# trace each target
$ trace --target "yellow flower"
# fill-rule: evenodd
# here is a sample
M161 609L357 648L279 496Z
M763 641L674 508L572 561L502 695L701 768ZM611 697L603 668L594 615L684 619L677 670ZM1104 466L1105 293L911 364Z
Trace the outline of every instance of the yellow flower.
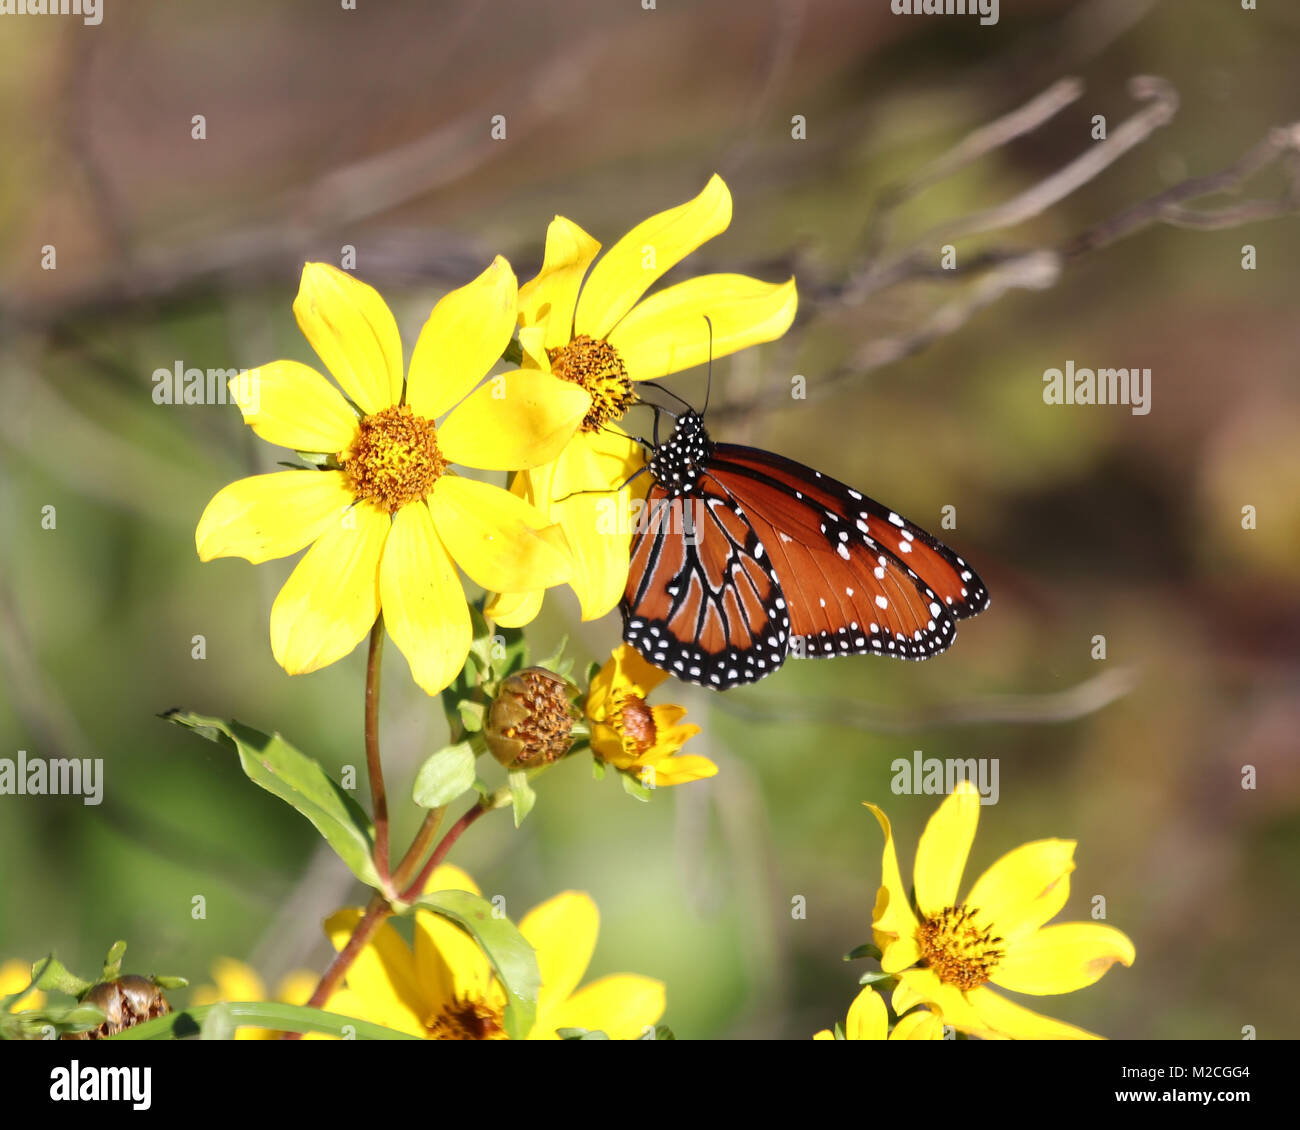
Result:
M541 374L515 370L474 389L502 354L515 325L516 280L508 264L499 256L481 276L438 301L419 335L404 384L403 347L394 316L376 290L328 264L307 263L294 307L299 326L347 397L315 370L295 361L276 361L231 382L246 423L264 440L296 450L333 456L328 470L293 470L247 477L224 488L208 503L195 534L201 560L235 555L256 563L293 554L310 544L271 608L270 633L274 657L291 675L314 671L347 655L369 631L382 610L387 631L409 662L416 682L431 695L445 687L463 666L471 641L470 615L456 565L486 590L548 587L568 580L571 566L562 532L536 510L500 487L455 474L450 464L500 471L532 466L554 458L586 410L581 390L540 395Z
M390 924L383 924L346 973L346 986L332 994L325 1009L431 1039L504 1039L504 993L482 951L468 935L440 915L420 910L415 913L413 951ZM599 922L597 907L587 894L569 891L550 899L526 914L518 928L535 950L541 976L537 1016L528 1040L555 1039L556 1028L600 1029L614 1039L637 1039L662 1016L665 1005L664 985L658 981L632 974L609 975L578 989L595 947ZM459 868L445 864L436 869L425 887L426 892L452 889L480 893L471 878ZM343 948L363 913L358 908L336 912L325 924L336 950Z
M196 987L191 1004L199 1006L222 1002L260 1002L269 1000L265 984L254 969L242 962L228 957L219 957L212 963L213 984ZM288 1004L303 1005L308 1001L319 980L319 976L308 970L296 970L282 978L277 988L274 1000ZM237 1030L235 1038L239 1040L264 1040L278 1038L279 1032L258 1028L242 1027ZM311 1032L306 1038L312 1038L319 1035Z
M943 1040L944 1025L941 1015L920 1007L899 1018L892 1032L888 1028L888 1014L883 998L870 987L863 988L850 1006L843 1036L848 1040ZM814 1035L813 1040L831 1040L835 1037L831 1030L824 1029Z
M0 964L0 997L21 991L32 982L32 963L25 962L20 959L10 959ZM16 1012L42 1009L47 998L41 990L35 990L14 1001L9 1011Z
M683 707L670 704L648 707L646 700L651 691L668 677L667 673L653 666L628 644L621 644L611 654L611 658L592 680L584 707L591 724L590 742L595 756L649 784L652 777L654 787L668 786L714 776L718 770L713 761L699 755L680 755L676 752L701 729L693 724L680 724L687 711Z
M1067 903L1075 841L1051 839L1027 843L1000 858L976 881L963 902L958 900L958 889L979 818L979 796L971 782L963 780L929 820L918 845L913 874L917 911L913 910L902 882L890 822L878 807L868 804L885 833L882 880L873 915L873 937L882 954L881 968L900 977L891 1003L899 1014L922 1002L938 1010L955 1028L983 1038L1040 1039L1100 1039L1074 1026L1039 1015L993 992L989 984L1014 992L1043 995L1072 992L1096 982L1116 960L1129 967L1136 956L1132 941L1118 929L1098 923L1047 924Z
M588 406L576 434L557 459L516 475L511 490L560 522L575 553L574 574L570 584L580 600L583 620L598 619L616 606L626 585L631 527L626 508L631 492L613 493L644 464L640 448L615 423L635 400L634 382L653 380L707 362L711 346L706 314L712 323L712 356L719 357L781 336L792 322L797 304L795 281L773 284L735 273L695 277L645 297L646 291L667 271L730 224L732 203L727 185L715 174L696 198L648 218L625 235L594 264L601 245L569 219L557 216L548 227L543 269L519 291L519 336L525 363L583 391ZM541 585L526 590L503 590L487 611L502 626L521 626L533 620L542 603ZM640 493L649 486L642 475Z

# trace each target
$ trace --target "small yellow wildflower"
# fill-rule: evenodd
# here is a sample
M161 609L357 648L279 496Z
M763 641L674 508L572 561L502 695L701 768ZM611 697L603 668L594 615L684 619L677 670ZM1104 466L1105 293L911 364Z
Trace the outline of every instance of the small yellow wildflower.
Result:
M696 198L648 218L625 235L594 264L601 245L571 220L557 216L548 227L542 271L519 290L519 337L525 365L560 378L554 383L582 389L588 407L571 441L554 460L515 475L512 491L561 523L576 557L571 585L580 600L583 620L597 619L616 607L626 585L631 521L625 511L631 492L615 493L644 463L641 449L616 423L636 398L634 385L703 364L710 356L719 357L780 337L792 322L798 304L794 279L776 285L735 273L695 277L644 297L650 287L681 260L729 226L733 204L726 184L715 174ZM526 590L504 590L489 607L489 615L504 626L522 626L535 618L543 599L540 585Z
M513 470L554 459L587 409L581 389L538 394L542 375L515 370L474 389L498 360L514 329L517 280L499 256L481 276L438 301L418 337L405 383L402 346L395 318L376 290L328 264L307 263L294 307L299 325L347 397L317 372L295 361L276 361L230 382L246 421L263 440L302 452L330 454L335 469L286 471L247 477L224 488L208 503L195 534L201 560L238 555L256 564L310 547L279 593L271 611L270 632L274 657L291 675L314 671L349 654L383 612L387 631L410 664L414 680L430 695L444 689L463 667L471 641L471 620L457 565L476 583L489 590L545 588L568 580L572 567L562 533L550 519L502 488L453 473L452 463L488 470Z
M878 807L868 804L885 833L881 886L874 909L873 936L882 953L881 968L900 977L891 1003L899 1014L922 1002L940 1011L945 1021L962 1031L985 1038L1038 1039L1096 1039L1092 1033L1036 1013L992 991L990 984L1014 992L1038 995L1069 993L1093 984L1117 961L1128 967L1136 957L1132 941L1118 929L1099 923L1047 924L1067 903L1075 841L1053 839L1030 842L1001 857L975 882L965 900L958 900L958 888L977 826L981 798L971 783L964 779L931 817L919 841L913 874L917 911L913 910L901 878L890 822Z
M888 1013L883 999L871 986L863 988L850 1006L844 1030L844 1037L848 1040L942 1040L945 1032L941 1014L918 1007L900 1018L891 1033L888 1026ZM813 1040L834 1040L834 1035L831 1030L825 1028L814 1035Z
M714 776L718 766L703 756L677 754L684 744L701 730L695 724L681 724L687 710L679 705L667 704L650 707L645 701L652 690L669 677L667 673L653 666L626 643L613 650L611 658L592 680L584 707L591 724L590 742L595 755L619 769L632 773L648 785L652 776L654 787L668 786Z
M381 926L347 972L345 987L332 993L325 1009L431 1039L504 1039L505 995L485 955L468 935L443 917L428 911L415 911L413 950L387 922ZM634 974L614 974L578 988L593 954L599 927L599 912L589 895L571 891L553 897L523 916L518 929L535 949L541 977L537 1016L528 1040L556 1039L556 1029L572 1027L603 1031L613 1039L636 1039L660 1019L666 1003L663 983ZM459 868L445 864L436 869L425 887L426 892L452 889L480 893L471 878ZM338 911L325 925L335 949L343 949L362 915L360 908Z

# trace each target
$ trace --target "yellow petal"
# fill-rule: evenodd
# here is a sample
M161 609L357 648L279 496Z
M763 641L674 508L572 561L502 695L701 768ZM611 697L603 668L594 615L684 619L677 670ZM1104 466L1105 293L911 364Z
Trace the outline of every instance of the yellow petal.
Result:
M493 591L520 591L547 587L565 582L572 571L562 533L531 506L501 488L447 473L438 480L428 502L439 537L456 562L478 585Z
M422 1016L388 997L377 999L346 987L333 991L323 1006L324 1010L347 1017L367 1021L416 1036L427 1037L429 1033L422 1021ZM307 1039L315 1038L313 1034L303 1037Z
M834 1040L834 1035L830 1029L824 1029L814 1034L813 1040Z
M431 1004L418 981L411 950L390 923L383 923L360 951L346 973L346 985L365 1009L360 1014L349 1011L345 1013L408 1031L422 1032L421 1023ZM325 930L336 951L342 951L362 917L360 909L348 908L337 912L326 921ZM335 1000L332 995L330 1002L332 1008Z
M583 621L599 619L618 606L627 584L631 535L635 522L630 509L638 493L633 489L619 489L645 464L640 448L634 441L614 429L577 435L556 461L550 485L550 511L539 502L539 509L561 524L573 553L573 574L569 583L580 601Z
M665 988L661 982L633 974L616 974L599 979L576 992L558 1007L539 1018L529 1039L555 1039L555 1029L573 1027L604 1031L614 1040L638 1039L662 1017L666 1004Z
M615 668L613 678L613 686L618 689L627 689L641 697L645 698L669 677L667 672L653 665L647 660L632 646L625 643L615 648L611 655Z
M900 985L906 984L908 991L903 997L896 989L893 999L895 1011L919 1001L935 1007L942 1015L944 1022L961 1031L984 1038L1000 1038L1000 1033L982 1018L968 1000L968 996L953 986L942 982L931 968L906 969L899 973Z
M706 363L711 353L714 359L781 336L790 326L797 308L797 293L793 278L782 284L771 284L739 274L718 274L693 278L650 296L630 311L608 335L609 344L616 349L632 381L655 379ZM706 315L712 324L712 338L709 330Z
M492 368L510 340L515 325L517 289L515 275L505 259L498 255L489 267L472 282L445 295L433 309L420 334L412 356L406 399L415 414L431 419L439 417L465 397Z
M846 1038L850 1040L885 1040L888 1034L888 1018L886 1006L881 996L870 987L864 987L850 1006L844 1031Z
M590 896L581 892L567 891L553 897L527 913L519 924L520 931L536 952L541 979L538 1009L539 1017L556 1008L569 998L580 983L594 952L599 929L599 911Z
M535 590L530 592L514 593L496 593L485 607L485 616L498 625L509 628L522 627L532 622L540 611L543 602L544 590Z
M281 360L250 370L247 375L231 378L229 385L245 421L259 437L270 443L306 452L338 453L351 445L358 432L358 417L335 387L314 369L295 361Z
M997 965L992 978L993 983L1008 990L1035 995L1069 993L1093 984L1117 961L1130 967L1135 957L1135 949L1130 939L1117 929L1100 923L1066 923L1041 928L1008 948L1006 955Z
M544 326L544 348L556 348L571 341L574 312L580 286L588 268L600 250L600 244L577 225L564 217L556 216L548 227L543 265L539 275L519 288L518 315L520 327Z
M387 514L362 501L325 532L298 563L273 604L270 621L272 650L278 663L291 675L315 671L349 654L371 629L380 610L379 567L391 523Z
M1051 839L1022 845L998 859L975 883L964 904L981 912L985 920L995 925L995 933L1009 943L1015 943L1051 919L1064 907L1069 895L1069 875L1074 869L1074 841Z
M380 566L380 597L387 631L408 661L415 683L432 696L448 686L464 666L472 639L471 617L457 570L436 532L429 508L421 502L402 507L395 516Z
M31 970L33 965L20 959L10 959L0 964L0 996L20 992L32 982ZM15 1012L43 1008L46 998L41 990L35 990L14 1002L10 1007L10 1012Z
M493 975L489 963L477 945L468 935L446 919L429 911L417 911L415 923L415 961L418 979L425 997L442 1005L468 993L483 994L489 989ZM453 889L479 895L480 889L472 878L458 866L444 863L438 866L425 883L424 894Z
M355 501L343 471L290 470L242 478L220 490L207 505L196 528L196 549L202 562L225 556L240 556L255 564L296 553L331 528L335 528Z
M294 310L299 326L331 374L337 379L346 394L368 415L398 403L402 393L403 353L399 331L393 314L376 290L330 264L311 262L304 265Z
M914 866L914 887L917 906L922 916L930 918L946 907L958 905L958 890L965 865L977 828L980 804L979 794L969 780L961 780L930 818L920 838Z
M219 994L215 999L231 1002L250 1002L263 1001L267 999L265 984L253 968L245 963L229 957L217 957L212 964L212 970L215 986Z
M981 1022L1005 1038L1021 1040L1094 1040L1103 1038L1080 1028L1036 1013L997 994L983 986L967 994L970 1004Z
M276 1000L285 1003L305 1005L313 994L320 980L320 975L309 970L299 969L286 974L278 983L275 995Z
M890 821L881 809L874 805L867 803L885 835L885 843L882 856L882 884L878 894L872 925L875 942L885 953L881 968L888 972L895 972L913 963L918 953L914 939L918 923L909 903L907 893L902 883ZM885 964L892 956L898 964Z
M730 193L722 179L715 174L697 198L648 218L620 239L594 266L577 302L574 333L602 340L656 280L702 244L727 228L730 222L732 206Z
M533 467L554 460L569 443L591 407L591 396L579 385L536 370L517 370L495 376L459 404L438 428L437 440L443 456L452 463L488 470L514 470Z
M653 765L655 787L667 787L713 777L718 773L718 766L706 757L695 755L677 755L658 762Z
M942 1017L935 1013L924 1009L918 1009L900 1018L888 1038L892 1040L942 1040L944 1036L944 1026Z

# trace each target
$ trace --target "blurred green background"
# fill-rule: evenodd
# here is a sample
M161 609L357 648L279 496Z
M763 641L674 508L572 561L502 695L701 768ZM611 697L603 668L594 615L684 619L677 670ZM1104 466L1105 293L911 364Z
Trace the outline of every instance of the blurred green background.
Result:
M840 955L868 937L882 839L862 800L881 802L894 819L905 871L936 798L891 795L891 759L911 756L1000 758L1000 803L985 809L966 880L1020 842L1054 835L1080 841L1067 919L1086 917L1096 894L1137 945L1137 962L1078 994L1023 1003L1115 1038L1295 1036L1300 977L1291 937L1300 903L1300 388L1296 380L1300 230L1294 216L1215 232L1154 227L1073 261L1053 290L1015 291L927 350L851 379L821 380L871 342L917 329L965 280L915 281L845 306L831 296L864 261L874 200L968 134L1070 74L1087 90L1051 122L915 197L896 216L897 242L1016 195L1090 147L1094 113L1114 128L1136 108L1125 87L1133 74L1161 75L1180 91L1178 116L1077 192L1013 231L957 242L958 252L1053 245L1184 178L1218 171L1300 112L1300 10L1202 0L1003 3L1000 21L890 15L887 0L527 3L170 2L105 0L101 26L51 16L0 19L0 755L103 757L106 799L0 797L0 959L56 952L75 970L95 970L114 938L128 939L128 968L206 978L214 956L242 957L268 978L328 959L320 920L364 895L306 822L245 780L231 755L155 718L177 706L277 729L330 766L361 766L363 649L321 673L289 679L271 659L268 608L292 563L198 562L193 526L217 488L276 462L229 406L157 406L150 396L156 367L250 367L281 356L317 363L291 316L301 262L356 247L356 274L378 287L397 312L408 352L433 300L504 252L524 280L537 270L547 221L561 211L606 243L722 172L736 198L734 224L684 266L800 279L801 317L782 341L714 365L714 437L770 447L848 481L938 532L940 507L956 506L959 526L944 537L981 570L994 602L937 661L791 663L774 679L723 696L667 684L652 701L684 702L721 774L638 803L575 759L542 778L537 810L518 833L503 814L481 822L452 855L515 915L566 887L591 891L603 913L592 973L634 970L668 983L668 1022L681 1037L802 1038L844 1016L860 972ZM440 714L390 648L382 715L390 794L406 798L416 767L446 736ZM1042 371L1066 363L1153 369L1152 412L1043 405ZM559 595L530 633L540 656L566 632L581 664L618 641L618 617L580 625L571 595ZM699 370L670 383L698 405L705 387ZM1246 195L1276 195L1284 180L1270 168ZM405 802L395 816L400 843L418 817ZM794 373L808 377L808 400L787 399ZM1241 789L1242 766L1256 766L1259 788ZM1257 507L1258 529L1242 530L1242 506Z

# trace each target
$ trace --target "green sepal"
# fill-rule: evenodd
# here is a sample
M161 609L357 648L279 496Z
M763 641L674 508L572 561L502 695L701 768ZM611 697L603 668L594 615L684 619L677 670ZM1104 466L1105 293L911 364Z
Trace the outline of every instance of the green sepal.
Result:
M70 972L52 953L44 960L33 965L31 985L20 993L6 998L2 1011L7 1009L10 1004L33 988L45 991L53 991L80 998L93 986L93 982L83 980Z
M872 943L865 943L856 947L843 956L843 960L848 961L856 960L864 958L871 958L879 960L883 957L882 952L877 946Z
M858 983L863 986L874 985L884 982L892 982L896 980L896 975L882 971L875 971L865 973L861 976Z
M637 780L633 774L622 770L620 774L624 791L629 795L643 802L649 802L653 791Z
M508 785L511 796L515 826L519 827L533 809L536 801L536 794L529 783L527 770L513 770L508 773Z
M110 948L104 962L100 979L102 983L116 980L121 974L121 967L127 944L124 940L118 940Z

